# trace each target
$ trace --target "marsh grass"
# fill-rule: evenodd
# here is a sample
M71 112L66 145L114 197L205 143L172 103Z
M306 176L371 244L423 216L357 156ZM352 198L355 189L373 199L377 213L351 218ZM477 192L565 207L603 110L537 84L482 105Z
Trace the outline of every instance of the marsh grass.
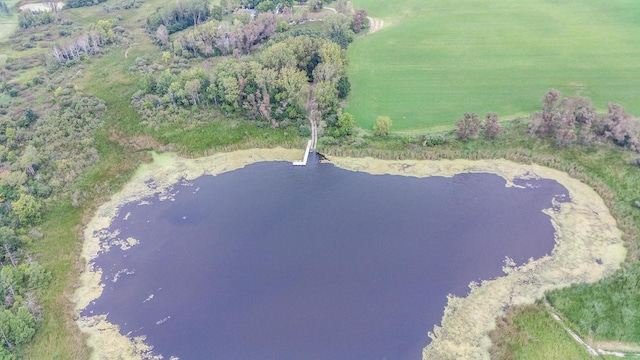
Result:
M640 284L640 267L638 263L626 264L621 270L593 285L577 284L565 289L550 292L547 297L556 310L569 320L572 328L584 338L591 336L597 339L615 340L625 342L640 343L640 298L637 294Z

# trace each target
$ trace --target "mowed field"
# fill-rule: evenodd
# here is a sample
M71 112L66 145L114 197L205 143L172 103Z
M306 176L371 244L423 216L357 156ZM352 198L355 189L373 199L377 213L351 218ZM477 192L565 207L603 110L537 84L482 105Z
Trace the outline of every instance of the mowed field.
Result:
M377 32L356 40L349 49L349 76L353 87L346 110L356 116L357 125L370 130L379 114L392 117L394 131L436 130L451 127L466 110L479 113L496 112L503 119L531 113L540 107L540 99L550 87L558 88L566 97L576 93L591 98L599 111L606 111L607 102L612 101L623 105L631 114L640 115L640 0L353 0L354 7L366 9L371 16L385 20L385 27Z

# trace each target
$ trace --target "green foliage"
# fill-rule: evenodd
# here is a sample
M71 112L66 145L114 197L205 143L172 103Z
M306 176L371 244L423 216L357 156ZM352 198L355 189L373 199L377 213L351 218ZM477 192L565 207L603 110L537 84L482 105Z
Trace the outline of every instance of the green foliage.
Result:
M0 12L3 13L8 16L11 15L11 11L9 8L9 7L5 1L0 1Z
M339 106L339 79L344 78L346 63L346 54L340 47L325 39L316 39L301 36L293 38L286 38L281 42L266 47L256 60L230 58L217 64L208 74L199 68L181 72L177 74L169 70L146 76L142 82L144 88L132 97L132 105L143 117L148 125L184 123L186 119L194 117L179 109L192 108L216 108L227 114L239 115L254 119L270 122L273 127L295 123L306 118L306 108L311 89L314 89L313 97L315 109L325 118L336 114Z
M35 262L30 264L24 263L16 267L12 258L10 265L0 266L0 359L18 357L16 346L29 342L35 334L36 328L36 318L40 313L40 308L35 301L32 292L40 290L47 286L51 279L51 275Z
M33 317L26 308L20 306L15 313L11 310L5 309L0 309L0 326L4 334L3 339L6 335L5 347L7 341L13 346L14 346L26 343L30 341L35 333L35 321Z
M640 288L640 263L636 263L625 264L621 270L595 284L576 284L567 289L557 290L548 293L547 297L557 311L570 320L575 329L582 337L587 338L592 333L596 340L609 340L640 343L640 296L637 295Z
M159 8L147 18L147 25L149 29L155 32L161 25L165 25L169 34L182 30L194 25L207 21L211 13L210 12L209 2L206 0L189 0L176 4L172 7Z
M204 57L229 55L239 51L244 54L249 54L258 45L267 40L276 33L278 24L278 17L270 12L259 13L257 17L253 18L246 12L238 12L235 16L240 17L240 21L209 21L180 33L173 41L173 50L175 54L186 56L200 56ZM161 24L156 32L157 41L164 45L168 45L168 39L167 28Z
M38 202L32 195L26 194L21 194L19 199L13 203L13 211L16 215L21 223L25 225L30 225L37 224L41 219L41 214L40 212L41 206Z
M272 11L275 9L275 5L272 1L268 0L264 0L266 1L261 1L255 8L256 11L261 12L265 12Z
M325 29L330 39L335 43L346 49L353 40L355 35L352 29L352 23L353 19L351 15L337 13L335 14L331 14L325 17L323 21Z
M318 12L322 10L323 8L323 1L321 0L309 0L308 3L308 7L309 11L316 12Z
M25 29L35 27L52 23L57 20L57 15L50 11L33 12L29 11L21 11L19 15L18 20L19 27Z
M286 7L292 7L293 5L293 0L247 0L246 2L248 7L251 8L255 8L257 9L262 5L266 3L270 6L274 7L275 9L275 6Z
M113 43L115 39L115 33L113 29L114 25L116 24L116 20L112 18L113 19L103 19L99 20L96 24L96 29L104 42L108 44Z
M436 146L443 145L447 144L448 140L448 139L444 134L440 134L430 133L431 134L426 134L421 136L420 138L420 142L421 146L426 147L431 147Z
M34 112L32 108L28 107L25 111L23 115L19 118L18 122L18 126L23 127L27 127L38 119L38 115Z
M2 226L0 229L0 253L4 253L5 257L9 258L9 253L8 255L5 250L14 251L17 249L21 242L20 237L16 235L15 230L6 226Z
M65 2L65 6L64 7L65 9L92 6L101 3L105 2L107 0L69 0Z
M337 138L352 135L355 124L355 119L353 115L349 113L342 113L338 118L334 128L332 132L332 135Z
M373 134L376 136L388 136L390 133L391 128L392 124L392 120L387 116L379 116L377 119L376 123L373 128Z
M583 359L587 360L591 358L584 348L573 339L551 315L551 314L539 305L530 305L509 310L505 316L497 319L496 329L490 335L493 343L490 351L492 359L498 360L523 359L537 360L541 359L556 360L573 359Z
M351 85L347 76L342 76L338 81L337 87L338 93L338 97L341 99L345 99L349 94L351 87Z
M36 262L29 264L25 271L27 282L26 287L30 290L43 290L51 282L52 278L51 274L43 267L39 263Z

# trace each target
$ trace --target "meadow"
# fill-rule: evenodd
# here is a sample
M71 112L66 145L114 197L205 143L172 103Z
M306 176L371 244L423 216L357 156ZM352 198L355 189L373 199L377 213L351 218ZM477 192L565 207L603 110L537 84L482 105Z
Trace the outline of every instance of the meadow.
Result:
M0 41L7 39L13 30L17 27L18 23L18 17L15 11L14 12L14 7L18 0L6 0L5 2L11 13L8 14L0 11ZM0 63L3 63L6 59L6 55L0 53Z
M498 113L501 119L514 118L538 110L540 95L553 86L565 94L579 94L590 98L601 112L609 101L621 104L632 114L640 114L640 105L637 101L640 90L640 64L637 60L640 53L639 21L640 3L632 0L539 1L531 0L493 0L485 1L463 0L402 0L391 2L380 0L353 0L354 7L366 9L370 16L385 20L385 28L355 41L348 51L352 90L346 110L354 115L359 126L370 130L378 116L387 115L392 118L394 131L406 131L449 129L465 111L483 114L490 111Z

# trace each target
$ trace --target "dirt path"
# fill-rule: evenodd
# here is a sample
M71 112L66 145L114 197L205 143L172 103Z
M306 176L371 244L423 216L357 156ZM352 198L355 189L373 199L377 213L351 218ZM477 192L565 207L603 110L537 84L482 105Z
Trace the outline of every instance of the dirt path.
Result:
M384 27L384 21L380 19L376 19L368 16L367 18L369 21L370 26L369 33L370 34L371 34L378 31Z

